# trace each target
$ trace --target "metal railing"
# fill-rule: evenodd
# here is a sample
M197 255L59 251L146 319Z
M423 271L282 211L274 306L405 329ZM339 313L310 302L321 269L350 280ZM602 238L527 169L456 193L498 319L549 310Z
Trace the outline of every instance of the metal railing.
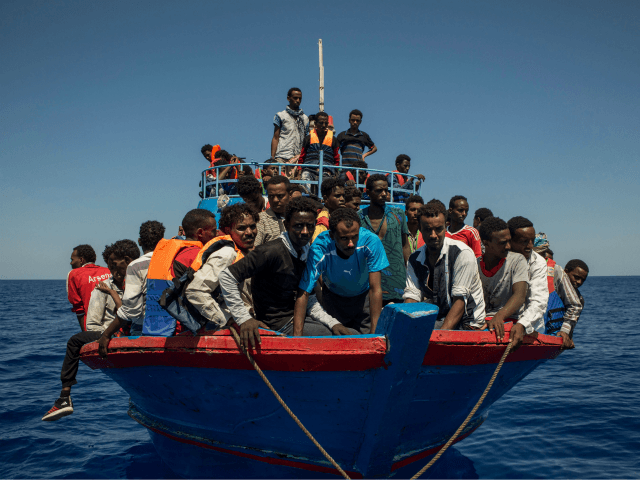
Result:
M350 171L355 180L355 186L366 194L366 179L369 175L379 173L386 176L398 174L392 171L377 169L347 166L343 166L341 161L339 166L325 165L323 159L323 153L321 150L319 165L258 162L253 161L235 164L215 165L202 171L201 190L201 198L206 199L215 199L222 195L226 195L230 198L239 198L237 192L231 187L224 187L228 185L235 185L239 179L220 179L219 171L228 168L242 168L247 165L251 167L254 172L265 167L277 168L278 175L288 176L287 171L298 168L318 170L318 180L290 179L290 183L301 185L306 192L310 193L306 187L311 185L319 197L324 172L327 168L346 178L346 173ZM406 179L406 183L411 183L410 188L403 187L395 188L392 176L389 182L390 202L405 201L401 198L414 194L420 194L422 183L416 176L408 174L400 174ZM360 182L360 172L364 172L364 181ZM207 175L211 170L215 170L215 175ZM363 203L368 203L368 199L363 198Z

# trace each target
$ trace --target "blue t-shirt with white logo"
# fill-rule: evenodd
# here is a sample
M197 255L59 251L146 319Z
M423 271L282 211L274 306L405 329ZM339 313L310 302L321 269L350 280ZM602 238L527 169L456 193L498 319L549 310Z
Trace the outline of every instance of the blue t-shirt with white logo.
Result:
M359 295L369 290L369 273L381 271L389 266L386 254L381 241L376 235L361 227L355 253L347 259L342 258L338 255L335 243L329 236L329 231L322 232L315 240L310 250L306 268L298 287L311 293L319 277L322 276L324 282L331 292L346 297L351 297Z

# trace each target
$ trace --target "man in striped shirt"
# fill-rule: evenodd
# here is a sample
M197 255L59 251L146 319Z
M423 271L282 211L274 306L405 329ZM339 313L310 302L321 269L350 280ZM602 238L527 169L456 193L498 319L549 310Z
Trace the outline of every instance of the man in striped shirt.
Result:
M554 268L554 288L564 305L565 309L562 326L557 335L563 338L563 348L574 348L573 333L584 306L584 300L579 291L579 287L586 281L589 271L588 266L582 260L574 259L568 262L563 270L557 263Z
M448 217L450 224L445 235L449 238L461 241L471 248L477 258L482 256L482 247L479 233L475 228L465 225L464 222L467 216L469 210L469 206L466 197L459 195L452 197L449 203Z
M362 160L368 156L373 154L378 150L368 134L359 130L363 115L361 111L356 109L351 111L349 115L349 120L350 126L349 130L341 132L337 138L340 145L340 152L342 156L342 166L352 166L355 161ZM364 152L367 147L368 151Z

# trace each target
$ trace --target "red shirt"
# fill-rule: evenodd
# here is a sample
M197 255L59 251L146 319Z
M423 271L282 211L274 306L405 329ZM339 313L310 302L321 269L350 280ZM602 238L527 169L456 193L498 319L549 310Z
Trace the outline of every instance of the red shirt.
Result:
M178 277L182 276L191 265L197 256L200 250L200 247L194 246L189 246L182 248L176 256L171 267L171 275L175 277L178 276ZM182 265L176 265L176 261L177 262ZM176 273L176 267L178 270Z
M86 329L86 312L93 289L99 283L111 277L111 272L106 268L89 263L69 272L67 279L67 289L68 299L72 306L72 311L78 315L84 315L83 328L84 332Z
M479 232L475 228L465 225L464 224L463 228L456 232L452 233L447 229L446 236L452 239L460 241L464 243L469 246L473 250L476 258L482 257L482 249L480 237Z

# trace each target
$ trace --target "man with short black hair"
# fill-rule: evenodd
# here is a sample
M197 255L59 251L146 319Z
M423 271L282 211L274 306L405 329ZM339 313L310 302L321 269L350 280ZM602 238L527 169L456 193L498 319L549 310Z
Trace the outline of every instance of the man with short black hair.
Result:
M584 299L579 291L579 287L586 281L590 270L583 260L573 259L566 264L564 269L553 262L553 275L552 291L550 291L548 309L545 316L546 324L545 333L559 335L563 340L563 348L569 349L574 348L573 335L575 328L584 307ZM555 306L560 315L549 317L554 310ZM556 304L561 304L558 309Z
M466 197L460 195L456 195L450 199L449 205L448 218L450 223L446 235L450 238L461 241L469 246L473 250L476 257L482 257L482 246L479 233L475 228L465 225L464 222L467 216L469 210L469 206Z
M94 288L97 284L111 277L109 269L95 264L96 256L94 249L89 245L85 244L79 245L72 250L70 266L71 264L72 269L67 276L66 287L68 299L72 306L72 310L76 315L81 331L86 331L86 313L91 295Z
M410 195L405 201L405 211L407 219L408 234L407 238L410 246L410 253L414 253L418 248L424 244L420 233L418 213L420 209L424 204L424 201L422 197L417 195Z
M274 132L271 143L271 157L280 163L288 163L293 164L297 162L302 147L303 141L309 133L309 119L300 108L302 97L302 93L299 88L293 87L287 93L288 106L283 111L276 113L273 120Z
M262 186L258 180L251 176L242 176L237 183L237 188L238 194L246 204L247 204L257 213L263 212L265 209L265 201L262 195Z
M240 336L243 345L255 347L256 340L261 343L259 328L271 329L287 335L293 333L293 319L296 294L306 263L309 250L309 245L315 226L317 211L315 203L309 199L304 197L291 200L286 208L285 219L286 231L279 238L257 247L240 260L220 273L219 280L222 294L229 311L240 328ZM309 303L307 311L309 317L305 322L304 335L331 335L331 331L327 325L332 319L324 312L314 296ZM249 312L240 297L238 285L251 277L251 290L255 314Z
M324 179L321 185L321 192L323 199L323 207L318 216L316 223L316 228L311 243L313 243L318 235L323 232L328 230L329 226L329 219L331 214L337 209L345 206L345 199L344 195L345 191L344 183L339 177L329 177L331 178Z
M274 175L266 184L267 194L270 208L260 213L257 235L255 241L255 246L261 245L277 238L285 231L284 222L284 218L286 207L290 200L290 182L287 177L280 175Z
M88 302L87 330L74 335L68 340L66 354L63 362L60 376L62 384L60 395L48 412L42 417L42 421L54 421L73 413L73 403L70 396L71 387L77 383L76 378L79 366L80 352L83 346L100 338L105 327L115 318L115 314L121 307L124 287L125 273L129 265L140 256L139 247L131 240L120 240L106 247L103 253L103 258L109 267L112 276L104 282L100 282L91 295L92 301Z
M392 179L394 192L394 201L404 201L405 198L412 193L415 184L416 189L420 185L421 181L425 181L425 176L421 174L414 175L418 179L406 176L409 172L411 164L411 158L405 154L399 154L395 161L396 169L392 175Z
M189 303L209 322L213 322L215 328L223 328L231 317L229 310L222 298L219 283L220 273L235 262L240 260L254 248L257 231L257 224L260 218L246 203L237 203L226 207L222 210L219 227L224 236L214 238L203 246L191 268L194 270L193 278L185 289L185 296ZM249 278L238 286L244 305L251 310L252 304ZM204 253L208 252L205 260Z
M527 259L529 274L529 287L523 311L518 322L525 327L525 334L529 335L535 332L544 333L544 317L547 307L549 292L547 281L547 267L546 262L540 255L533 251L533 242L535 238L535 230L531 221L521 216L517 216L512 218L507 222L511 237L510 245L512 252L522 254Z
M294 335L300 335L302 331L308 299L319 279L322 279L322 306L326 312L340 322L329 326L335 334L341 335L374 333L382 307L381 271L389 265L382 244L377 236L365 229L361 228L361 220L357 212L351 209L343 208L335 211L330 218L330 230L317 237L311 249L307 266L300 282L296 303L294 319Z
M316 127L304 139L298 163L301 165L301 180L309 182L314 182L318 181L320 157L321 151L323 155L323 177L335 176L335 169L331 166L339 166L340 162L339 144L334 135L333 131L329 130L329 116L324 112L319 112L316 116ZM315 189L311 189L311 184L306 184L309 193L316 193Z
M389 198L389 190L387 177L381 174L373 174L367 180L366 186L370 201L370 205L359 211L362 221L362 227L371 231L382 241L389 265L382 273L383 305L393 302L401 302L405 284L406 270L406 262L410 254L410 246L407 238L408 230L405 212L401 209L386 205Z
M479 272L484 292L485 308L488 330L496 332L497 341L502 341L504 337L504 323L508 320L512 320L514 324L510 334L510 339L515 350L519 347L524 337L525 328L518 320L522 312L528 289L529 275L527 262L523 256L509 251L511 238L507 223L496 217L487 217L478 230L484 247L484 256L478 259Z
M435 328L447 330L462 329L467 330L485 328L485 302L476 260L472 250L462 242L446 237L446 209L441 202L433 200L419 210L420 229L425 244L409 257L404 294L404 303L426 302L435 304L439 309Z
M345 186L345 196L344 194L345 201L345 207L350 208L359 212L362 201L362 193L358 187L352 186Z
M362 121L363 116L360 110L355 109L350 112L349 117L350 128L346 131L341 132L337 138L342 156L341 166L346 167L350 166L357 161L363 161L366 157L375 153L377 148L368 134L359 130L359 127ZM370 149L365 153L365 148Z
M478 229L483 221L487 218L489 217L493 217L493 214L491 210L487 208L480 208L475 211L475 212L473 220L473 228Z

